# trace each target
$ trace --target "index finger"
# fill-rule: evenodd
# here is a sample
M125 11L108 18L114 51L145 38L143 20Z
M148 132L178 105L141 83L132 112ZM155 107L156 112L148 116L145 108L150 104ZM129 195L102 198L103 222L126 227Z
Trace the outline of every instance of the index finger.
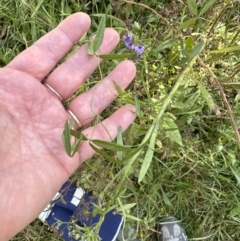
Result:
M47 34L41 38L34 44L28 48L11 61L7 66L18 70L24 72L41 81L56 65L69 51L88 29L89 29L91 21L89 16L84 13L76 13L71 15L61 22L57 27Z

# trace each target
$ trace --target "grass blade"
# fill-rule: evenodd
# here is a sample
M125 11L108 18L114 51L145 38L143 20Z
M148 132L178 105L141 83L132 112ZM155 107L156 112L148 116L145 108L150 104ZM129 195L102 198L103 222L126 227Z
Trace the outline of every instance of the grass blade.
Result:
M38 3L31 16L32 19L38 11L41 6L45 0L40 0Z
M127 53L123 54L112 54L100 55L97 57L107 60L120 60L124 59L129 58L135 54L132 53Z
M231 46L233 47L229 47L217 50L208 51L208 53L215 53L213 54L221 53L225 53L237 51L240 51L240 46Z

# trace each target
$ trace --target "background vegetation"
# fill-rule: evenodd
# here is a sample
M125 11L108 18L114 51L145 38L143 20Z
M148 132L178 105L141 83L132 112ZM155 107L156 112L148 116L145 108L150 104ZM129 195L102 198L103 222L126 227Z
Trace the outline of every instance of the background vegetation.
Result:
M135 227L137 236L142 240L156 240L156 225L161 217L172 214L182 221L190 240L203 240L220 241L240 240L240 163L240 140L238 131L240 124L240 84L239 80L240 62L239 54L240 48L240 2L236 0L144 0L137 1L127 0L15 0L0 0L0 66L4 66L19 53L31 45L39 38L58 25L66 16L78 11L83 11L91 15L92 25L88 35L80 41L79 45L89 40L90 36L97 30L102 14L107 14L107 26L115 28L121 36L130 31L134 34L134 42L143 44L146 49L142 57L138 59L131 57L136 63L138 71L135 80L103 114L95 121L99 121L113 110L127 102L134 103L137 108L138 117L133 125L122 136L120 131L115 144L108 146L101 155L97 155L82 165L72 176L72 180L105 202L105 206L100 205L96 210L103 214L113 207L126 218L125 228ZM11 240L61 240L54 230L36 220ZM79 92L89 88L94 83L101 81L100 72L105 75L121 60L112 59L104 61L90 79L80 88ZM96 240L97 228L86 230L86 240ZM130 53L122 41L113 54L121 54ZM116 143L132 146L123 151L117 147Z

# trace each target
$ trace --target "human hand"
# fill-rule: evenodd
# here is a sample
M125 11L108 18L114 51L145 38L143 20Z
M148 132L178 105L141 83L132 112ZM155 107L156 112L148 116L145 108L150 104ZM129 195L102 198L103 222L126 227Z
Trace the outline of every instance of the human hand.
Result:
M62 134L66 120L70 119L70 115L64 108L58 96L42 83L43 79L47 76L46 83L54 89L66 101L92 73L99 63L99 58L87 54L87 45L84 45L65 61L54 69L58 61L62 59L88 29L90 25L89 16L83 13L76 13L67 18L55 29L40 39L32 46L19 55L10 63L0 70L0 134L1 138L0 149L0 212L2 216L0 220L0 241L9 239L36 218L75 169L84 161L92 156L94 152L86 141L80 144L79 151L71 158L66 153L62 141ZM72 100L68 107L76 116L83 127L88 124L108 106L114 99L117 93L114 87L113 80L123 88L127 87L134 77L136 72L135 65L129 61L123 61L102 81L96 86ZM83 131L84 135L92 139L98 139L110 141L116 137L119 125L125 131L135 118L135 110L133 105L125 105L100 123ZM115 48L119 40L117 32L112 29L106 29L104 39L99 51L102 54L108 54Z

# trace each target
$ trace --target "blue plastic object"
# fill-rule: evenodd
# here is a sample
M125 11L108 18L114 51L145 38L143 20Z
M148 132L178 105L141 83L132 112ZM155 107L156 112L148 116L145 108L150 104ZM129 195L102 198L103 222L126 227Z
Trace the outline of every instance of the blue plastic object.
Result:
M92 194L86 192L82 189L77 187L71 182L67 181L62 187L59 192L55 196L53 200L44 210L39 216L39 219L46 222L50 225L55 227L58 231L61 236L67 241L78 241L73 237L71 237L70 232L74 226L71 222L71 219L74 217L77 221L75 225L92 227L97 224L100 218L99 214L93 216L93 211L94 203L97 204L97 200L93 198ZM100 228L99 235L102 241L115 241L120 229L123 221L123 217L112 210L105 215L104 220ZM81 238L77 240L84 241Z

